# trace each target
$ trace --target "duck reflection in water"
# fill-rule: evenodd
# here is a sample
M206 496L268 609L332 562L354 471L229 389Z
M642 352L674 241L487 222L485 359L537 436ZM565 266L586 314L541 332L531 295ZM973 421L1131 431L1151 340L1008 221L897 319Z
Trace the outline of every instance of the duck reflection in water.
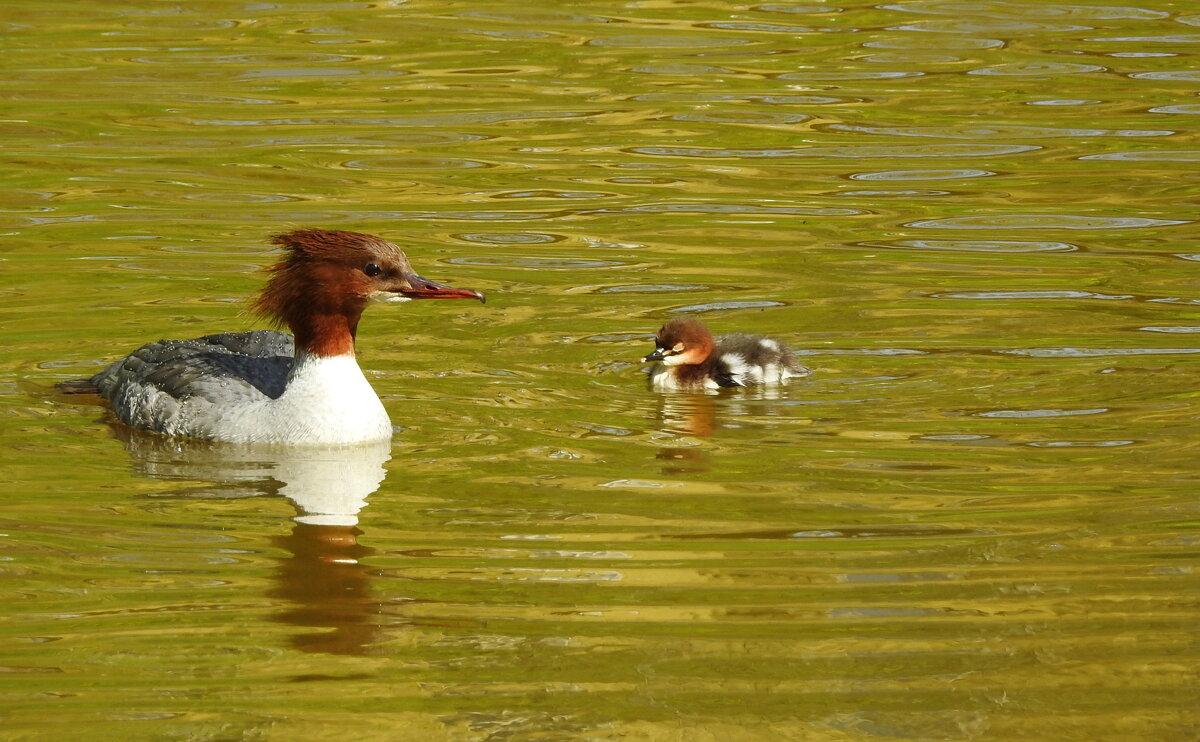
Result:
M292 555L280 561L277 586L266 594L292 603L294 607L279 614L275 620L295 626L328 628L334 630L295 635L290 641L293 648L308 652L342 655L368 655L381 638L377 617L383 607L372 595L369 571L359 560L377 552L357 542L362 531L354 526L319 525L297 521L289 535L274 538L274 542Z
M292 636L290 644L301 651L342 655L367 655L382 640L380 620L384 602L372 596L371 571L359 561L376 551L359 543L358 514L386 477L385 463L390 459L391 441L345 447L262 447L168 438L116 425L113 429L129 448L135 472L157 479L213 482L211 486L178 491L174 496L199 499L224 499L278 494L288 499L297 510L291 532L272 540L289 554L279 560L275 586L266 593L284 606L274 620L294 626L321 630Z
M760 386L744 389L726 389L702 392L656 392L656 418L662 432L677 436L709 438L722 429L743 427L748 418L762 416L765 410L769 415L770 405L761 404L788 400L786 390L773 386ZM708 456L703 446L662 446L655 457L664 462L662 473L671 474L708 471Z
M695 394L659 392L657 396L657 420L662 431L672 434L699 437L710 437L717 427L715 399L707 394ZM661 446L656 454L656 459L663 462L661 470L663 474L700 473L708 470L708 457L702 446Z

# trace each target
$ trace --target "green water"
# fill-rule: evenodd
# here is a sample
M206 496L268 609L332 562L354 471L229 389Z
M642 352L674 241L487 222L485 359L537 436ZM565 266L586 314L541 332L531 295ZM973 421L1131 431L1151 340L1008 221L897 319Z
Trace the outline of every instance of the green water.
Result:
M1142 740L1191 742L1200 731L1197 451L1200 255L1197 237L1200 12L1182 3L860 2L740 5L710 2L75 2L8 1L1 10L0 189L0 739L243 740ZM488 304L433 302L371 308L361 327L360 358L398 428L389 450L304 454L173 443L110 428L99 406L54 394L54 382L88 375L146 340L262 327L244 308L275 256L265 237L299 225L371 231L402 244L424 276L488 293ZM816 374L783 390L702 396L648 392L638 362L665 317L701 315L714 330L767 332L798 348Z

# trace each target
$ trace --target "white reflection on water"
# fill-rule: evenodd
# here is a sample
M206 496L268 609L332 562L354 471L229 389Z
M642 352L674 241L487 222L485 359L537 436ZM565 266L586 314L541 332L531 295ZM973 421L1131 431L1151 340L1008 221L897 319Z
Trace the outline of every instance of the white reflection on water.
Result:
M121 428L118 432L130 453L132 467L140 474L158 479L204 481L220 485L235 485L236 496L278 494L287 498L297 509L296 521L313 525L352 526L357 524L359 512L366 506L368 496L377 490L387 475L384 465L391 457L391 441L345 447L275 447L249 446L174 438ZM230 488L211 490L224 497L230 496Z

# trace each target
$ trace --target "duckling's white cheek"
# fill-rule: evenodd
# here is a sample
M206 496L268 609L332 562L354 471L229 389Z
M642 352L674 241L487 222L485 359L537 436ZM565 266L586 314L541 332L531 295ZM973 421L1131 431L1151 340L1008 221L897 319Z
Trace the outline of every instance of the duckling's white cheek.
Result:
M367 296L370 301L381 303L399 303L411 301L411 298L396 293L385 291L374 291Z
M661 362L667 366L676 366L684 364L684 358L683 354L677 354L675 355L669 355L664 357Z

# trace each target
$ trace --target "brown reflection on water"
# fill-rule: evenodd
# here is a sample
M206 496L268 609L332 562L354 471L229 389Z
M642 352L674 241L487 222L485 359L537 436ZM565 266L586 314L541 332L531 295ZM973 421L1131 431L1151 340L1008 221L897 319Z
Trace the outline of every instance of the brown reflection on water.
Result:
M662 429L677 433L707 438L713 434L717 426L715 401L713 396L707 394L691 393L661 393L656 395L657 417Z
M760 386L707 392L652 392L655 406L654 419L660 431L669 436L689 436L697 438L712 438L725 428L760 427L774 427L779 421L769 420L780 413L780 402L787 399L789 393L785 387ZM655 459L664 462L660 472L665 475L691 474L707 472L710 468L708 448L688 445L669 445L659 447Z
M714 398L707 394L679 393L657 393L656 398L656 418L661 430L672 433L707 438L713 434L717 425ZM707 452L702 448L683 446L665 446L658 449L655 458L662 462L661 473L665 475L695 474L706 472L709 468Z
M275 621L302 628L331 629L293 635L289 645L301 651L339 655L365 655L373 653L371 647L379 643L381 632L377 617L381 612L381 603L373 595L370 571L359 560L377 553L375 549L358 543L358 538L363 532L355 526L329 526L296 522L289 534L273 539L273 543L287 551L290 555L280 559L275 578L278 584L266 595L289 602L292 606L273 617Z

